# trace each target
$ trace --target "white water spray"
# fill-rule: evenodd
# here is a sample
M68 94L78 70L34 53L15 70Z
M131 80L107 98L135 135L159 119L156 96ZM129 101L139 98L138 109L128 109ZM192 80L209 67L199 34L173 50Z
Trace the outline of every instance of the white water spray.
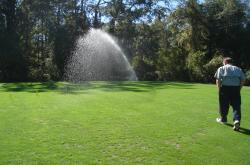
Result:
M66 68L65 79L68 81L79 82L83 81L100 80L129 80L134 81L138 79L133 69L129 63L125 55L121 49L112 37L107 33L101 30L97 29L90 29L88 33L85 36L78 39L75 51L67 63Z

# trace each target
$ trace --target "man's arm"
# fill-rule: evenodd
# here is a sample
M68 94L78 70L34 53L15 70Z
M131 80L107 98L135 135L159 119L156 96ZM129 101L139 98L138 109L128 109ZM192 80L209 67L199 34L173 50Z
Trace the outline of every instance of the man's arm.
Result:
M220 73L221 69L222 68L218 68L214 76L215 80L216 78L216 83L218 90L220 90L221 84L221 79L220 81L221 75Z
M242 89L242 88L245 83L246 77L243 71L241 70L240 83L240 89Z
M241 90L243 86L244 86L245 82L244 80L241 80L240 87Z
M216 84L218 88L219 90L221 86L221 81L218 79L216 79Z

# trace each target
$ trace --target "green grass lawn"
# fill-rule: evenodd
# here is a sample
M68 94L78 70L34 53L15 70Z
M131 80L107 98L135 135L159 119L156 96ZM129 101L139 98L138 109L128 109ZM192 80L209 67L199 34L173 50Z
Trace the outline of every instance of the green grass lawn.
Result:
M91 82L78 85L63 83L0 83L0 164L103 164L189 164L193 165L197 164L250 165L250 87L244 87L242 91L242 128L240 132L234 132L231 126L216 123L215 119L218 115L217 88L213 85L181 83L145 82ZM232 123L232 112L230 108L229 123Z

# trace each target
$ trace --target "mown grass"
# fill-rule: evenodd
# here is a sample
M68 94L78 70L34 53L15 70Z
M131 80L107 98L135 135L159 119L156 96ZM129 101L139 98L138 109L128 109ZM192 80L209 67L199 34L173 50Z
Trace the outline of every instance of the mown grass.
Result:
M54 83L0 83L0 164L128 164L206 164L237 164L246 165L250 164L250 110L250 88L246 87L242 90L242 128L240 132L233 132L231 125L224 125L214 122L218 114L217 88L213 85L184 83L148 82L87 82L82 84ZM232 124L232 116L230 112L229 121Z

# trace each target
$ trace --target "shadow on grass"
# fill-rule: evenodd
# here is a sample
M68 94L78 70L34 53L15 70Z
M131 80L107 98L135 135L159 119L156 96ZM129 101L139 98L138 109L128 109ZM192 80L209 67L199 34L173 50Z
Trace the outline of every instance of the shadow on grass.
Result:
M90 90L112 91L116 91L120 92L124 91L137 92L148 92L153 91L159 89L173 88L174 89L194 89L194 85L193 84L183 83L167 82L151 81L140 81L142 82L136 81L99 81L87 82L88 81L81 83L77 83L55 82L33 83L5 83L0 86L0 91L13 92L29 92L33 93L40 92L45 92L54 91L59 92L63 94L80 94L85 93Z
M30 92L34 93L39 92L46 92L56 90L58 89L58 84L53 82L43 82L41 83L5 83L0 86L0 91L15 92ZM2 91L1 89L2 87Z
M250 135L250 130L242 127L239 128L241 129L237 132L239 132L246 135ZM232 126L234 125L227 123L225 125L230 127L234 127Z

